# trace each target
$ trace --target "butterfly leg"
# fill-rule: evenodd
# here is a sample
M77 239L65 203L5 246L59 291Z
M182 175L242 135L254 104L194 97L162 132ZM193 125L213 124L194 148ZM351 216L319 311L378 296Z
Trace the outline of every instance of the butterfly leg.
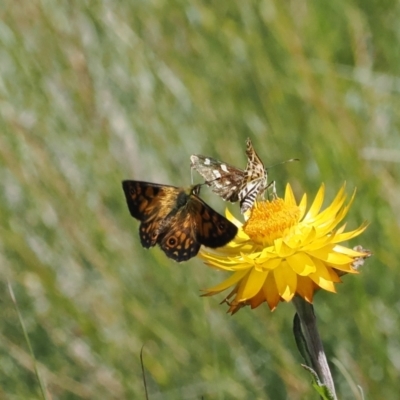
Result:
M276 190L276 183L277 182L273 181L269 183L267 187L267 192L268 198L269 200L269 194L270 194L268 189L270 189L271 193L271 196L273 200L277 199L278 198Z

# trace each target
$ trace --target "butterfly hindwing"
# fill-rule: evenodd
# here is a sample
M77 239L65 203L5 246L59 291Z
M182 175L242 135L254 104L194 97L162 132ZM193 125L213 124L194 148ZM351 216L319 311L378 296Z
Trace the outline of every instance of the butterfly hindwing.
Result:
M197 196L200 186L198 185L187 190L175 186L162 185L139 181L123 181L123 187L129 210L132 216L141 221L139 232L142 246L148 248L158 244L168 257L178 261L185 261L195 256L202 244L211 247L221 247L233 239L237 232L236 226L212 209Z
M244 213L252 207L258 196L262 194L266 190L262 189L264 184L264 179L259 179L248 182L241 190L238 196L240 200L240 204L241 212Z
M198 240L196 230L196 226L194 222L196 215L188 212L184 206L176 212L173 216L171 216L168 222L169 228L162 233L159 238L159 244L161 248L167 256L178 261L185 261L195 256L199 251L201 244ZM187 206L189 207L193 201L191 197L188 201Z

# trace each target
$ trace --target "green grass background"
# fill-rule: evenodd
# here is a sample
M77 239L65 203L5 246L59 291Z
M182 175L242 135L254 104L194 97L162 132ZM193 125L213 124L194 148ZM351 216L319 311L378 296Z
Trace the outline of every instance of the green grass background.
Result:
M273 168L269 171L281 195L286 182L291 182L298 199L306 191L311 201L322 181L327 185L327 202L332 199L345 180L349 196L356 186L358 192L348 218L349 230L368 220L368 231L348 245L361 244L375 253L358 276L345 276L337 294L319 293L314 300L319 327L332 368L340 399L358 398L351 385L361 385L366 399L398 399L400 360L399 232L400 210L400 50L400 3L385 0L309 1L242 0L222 1L137 0L127 1L2 1L0 10L0 399L41 399L28 347L7 287L7 280L13 287L45 384L52 399L128 399L145 398L139 356L142 345L150 399L316 399L291 334L294 306L282 303L273 314L265 304L252 312L248 307L231 317L219 303L222 297L199 298L199 290L219 282L227 276L204 266L197 258L180 265L166 258L159 249L143 250L138 240L138 224L128 213L121 187L121 179L136 179L183 186L191 184L189 156L194 153L206 154L244 168L245 164L245 139L249 136L267 166L296 156L302 161ZM204 189L204 199L222 213L227 205ZM339 369L342 364L352 382ZM238 206L231 208L239 216Z

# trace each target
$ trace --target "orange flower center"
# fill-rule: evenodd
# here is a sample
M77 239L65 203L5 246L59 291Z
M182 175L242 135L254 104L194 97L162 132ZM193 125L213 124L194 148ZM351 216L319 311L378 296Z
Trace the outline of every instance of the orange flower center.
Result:
M265 200L254 204L256 205L252 208L250 217L243 226L244 231L254 242L264 246L272 245L275 239L283 237L287 233L290 228L298 223L300 218L300 210L297 206L286 204L283 199L278 198L271 201Z

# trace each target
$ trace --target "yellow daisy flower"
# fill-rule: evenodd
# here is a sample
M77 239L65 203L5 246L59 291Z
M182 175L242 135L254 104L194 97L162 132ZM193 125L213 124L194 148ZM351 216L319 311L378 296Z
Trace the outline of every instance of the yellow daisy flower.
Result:
M333 202L324 210L320 211L324 199L325 187L321 186L311 207L306 214L306 194L298 205L289 183L286 188L284 199L276 198L271 201L265 200L256 203L249 213L247 221L242 223L236 219L227 211L227 217L238 226L239 230L234 240L224 247L216 249L202 248L198 256L208 265L219 269L234 272L231 276L219 285L205 290L205 296L213 295L234 286L233 290L224 300L230 307L228 312L235 313L244 305L250 305L253 309L266 301L271 310L275 309L280 301L289 301L297 294L312 303L314 291L320 288L335 293L335 284L341 281L340 276L347 273L357 273L357 261L370 255L368 251L357 251L338 244L361 234L368 227L365 223L357 229L345 233L345 224L337 228L348 212L355 195L355 192L346 206L345 185L341 188Z

